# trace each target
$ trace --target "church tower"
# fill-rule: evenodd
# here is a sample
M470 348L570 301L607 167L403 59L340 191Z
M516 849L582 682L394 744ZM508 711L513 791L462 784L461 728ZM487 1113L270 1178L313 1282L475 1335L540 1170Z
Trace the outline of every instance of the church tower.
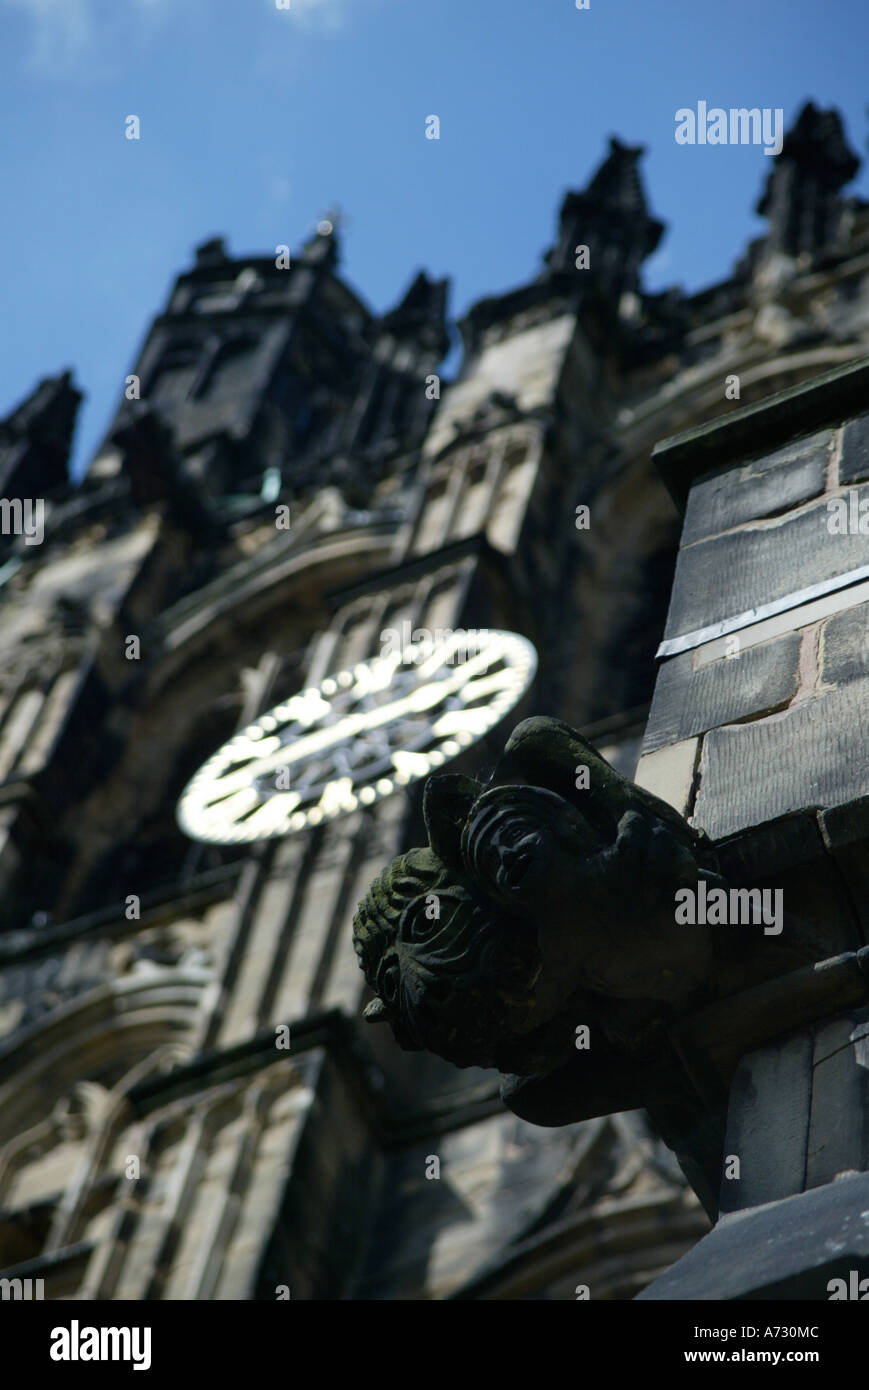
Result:
M79 397L68 374L42 386L0 426L0 491L45 502L43 541L10 534L0 555L0 1263L4 1276L44 1277L47 1297L138 1299L571 1298L578 1283L600 1298L630 1298L689 1248L709 1224L664 1146L640 1111L544 1131L505 1112L493 1074L400 1050L361 1018L369 997L349 929L356 902L388 859L420 841L421 768L437 721L441 762L484 777L512 722L528 711L557 715L584 731L623 773L635 772L680 530L676 510L649 462L656 440L865 353L869 342L869 209L840 193L855 167L836 116L807 106L777 158L762 205L771 227L726 280L696 295L645 293L641 267L664 233L643 192L639 149L616 140L586 188L567 194L541 271L512 292L476 303L461 322L463 362L454 382L438 376L448 345L446 284L418 273L390 312L375 316L339 276L340 231L329 221L298 251L234 259L220 239L207 241L175 284L120 389L121 403L82 486L73 490L62 474ZM359 686L406 634L516 634L518 646L485 673L457 679L437 715L413 680L401 689L401 744L389 743L380 716L342 724L341 675ZM326 710L293 767L286 800L245 795L243 780L208 806L224 835L185 835L178 807L198 770L227 741L316 706ZM819 173L829 150L836 176Z

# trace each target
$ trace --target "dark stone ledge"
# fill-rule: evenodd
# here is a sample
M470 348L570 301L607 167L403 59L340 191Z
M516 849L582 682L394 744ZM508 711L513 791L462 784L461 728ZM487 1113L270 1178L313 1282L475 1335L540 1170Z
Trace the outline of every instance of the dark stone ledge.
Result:
M720 416L694 429L661 441L653 451L652 458L679 509L683 510L691 487L696 479L722 465L733 464L775 449L785 442L863 413L869 398L869 358L864 357L775 394L764 400Z

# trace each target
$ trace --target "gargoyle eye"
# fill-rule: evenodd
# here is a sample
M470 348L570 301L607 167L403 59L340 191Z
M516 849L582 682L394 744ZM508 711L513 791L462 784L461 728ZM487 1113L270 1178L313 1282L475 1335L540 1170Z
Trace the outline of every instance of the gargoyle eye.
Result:
M400 965L393 955L381 969L378 975L376 993L387 1008L396 1002L398 995L400 979Z
M404 941L422 940L437 926L440 919L441 905L437 894L430 894L423 898L418 899L408 906L400 923L399 934Z

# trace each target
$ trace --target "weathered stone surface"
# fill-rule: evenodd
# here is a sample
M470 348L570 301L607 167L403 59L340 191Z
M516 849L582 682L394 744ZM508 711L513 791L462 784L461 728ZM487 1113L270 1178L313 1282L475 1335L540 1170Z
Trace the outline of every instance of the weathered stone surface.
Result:
M824 501L780 522L750 527L689 546L680 551L665 635L668 639L700 628L718 620L734 616L763 604L801 590L814 583L835 577L867 562L867 538L858 534L832 535L828 529L829 514ZM869 487L858 489L858 504L869 497Z
M645 753L713 728L781 707L797 693L800 638L797 633L789 633L770 642L748 649L735 658L725 658L716 663L693 670L693 652L683 653L663 663L660 669L644 741Z
M741 651L789 631L796 631L853 607L869 602L869 583L864 582L835 591L742 629L736 634L730 634L704 643L695 650L695 665L699 667L719 659L732 650L735 636Z
M824 624L821 641L821 658L823 681L829 684L841 684L869 674L869 602L833 616Z
M846 885L822 835L817 811L804 809L752 828L718 842L717 852L721 873L734 885L785 889L784 907L815 927L823 935L829 955L855 950L866 943L853 906L853 894Z
M841 873L858 918L863 941L869 942L869 835L869 797L865 797L825 811L818 817L824 840Z
M779 1199L803 1191L804 1185L808 1132L811 1109L813 1040L808 1030L781 1044L761 1049L744 1058L735 1075L730 1091L728 1124L724 1147L724 1164L719 1207L722 1215ZM739 1178L727 1178L728 1160L739 1158Z
M645 788L672 806L682 815L686 813L690 799L699 744L699 739L693 738L675 743L643 755L637 766L635 778L637 785Z
M747 1055L738 1066L730 1092L720 1211L730 1212L774 1201L836 1180L844 1172L864 1172L869 1166L869 1126L866 1121L869 1084L869 1007L858 1008L822 1021L785 1040ZM739 1159L739 1178L726 1177L734 1159Z
M843 1171L865 1171L869 1164L868 1140L869 1096L869 1010L863 1009L820 1026L815 1031L810 1124L806 1162L805 1188L814 1188L833 1181Z
M869 477L869 413L849 423L843 432L842 455L839 467L839 479L842 484L855 482Z
M865 731L869 714L869 680L855 680L833 691L795 705L781 713L748 724L714 730L705 738L700 767L700 784L692 822L716 838L803 807L830 807L869 793L869 767L865 755Z
M848 1280L850 1270L856 1270L863 1279L869 1272L869 1174L862 1173L751 1210L723 1217L713 1231L637 1297L641 1300L716 1300L783 1299L828 1300L828 1281L836 1277Z
M770 400L756 401L658 443L652 456L675 501L683 509L693 483L715 469L757 456L769 448L777 451L783 439L795 439L850 419L863 409L869 392L869 361L863 358L844 367L840 366L779 392Z
M736 468L727 469L700 480L692 487L686 507L682 544L686 545L751 520L787 511L823 491L831 434L830 430L821 432Z

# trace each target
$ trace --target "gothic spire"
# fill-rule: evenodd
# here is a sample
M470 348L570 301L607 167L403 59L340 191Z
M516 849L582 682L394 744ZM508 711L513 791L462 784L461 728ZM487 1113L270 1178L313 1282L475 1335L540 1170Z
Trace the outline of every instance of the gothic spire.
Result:
M578 246L589 248L588 265L597 285L606 292L618 296L624 291L637 289L641 264L656 247L664 231L664 224L650 216L638 166L644 147L624 145L617 137L611 137L607 156L583 191L567 193L561 207L558 243L545 257L550 275L575 271Z
M300 261L309 266L325 267L331 270L337 265L340 258L341 247L339 233L339 220L336 213L331 216L321 219L314 234L306 240L303 246Z
M821 110L811 101L804 106L792 128L785 136L781 153L777 155L756 210L770 220L767 248L795 257L803 253L814 253L836 242L843 205L839 192L856 174L860 162L847 143L839 114L835 109Z
M0 422L0 496L38 496L66 486L68 482L68 464L77 413L83 395L72 383L72 373L68 369L57 376L43 379L25 400Z
M420 270L399 303L381 319L381 326L396 338L410 339L440 356L444 354L450 344L446 328L446 306L449 280L432 280Z

